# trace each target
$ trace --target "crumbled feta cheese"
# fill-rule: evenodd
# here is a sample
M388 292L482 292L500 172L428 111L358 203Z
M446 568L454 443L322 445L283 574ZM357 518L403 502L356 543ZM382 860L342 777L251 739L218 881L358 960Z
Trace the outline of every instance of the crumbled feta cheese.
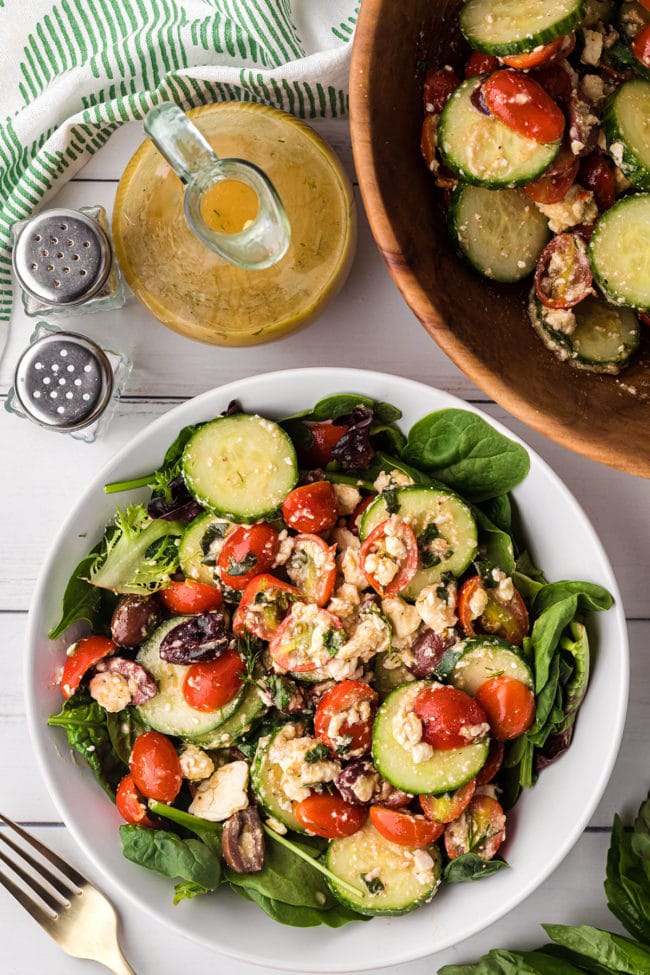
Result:
M582 95L595 107L599 107L608 95L608 91L605 85L605 81L600 75L588 73L584 75L581 80L580 85Z
M333 759L325 759L314 762L306 762L305 755L320 744L319 739L308 737L296 737L297 729L296 725L287 725L275 737L269 749L269 762L280 767L281 773L279 787L286 798L291 801L298 802L306 798L310 793L312 786L333 781L339 773L341 768L340 763Z
M333 484L337 508L339 515L344 516L352 514L361 500L361 495L358 489L352 485L346 484Z
M283 835L287 833L287 827L281 822L274 817L270 816L266 819L266 825L275 832L279 834L279 835Z
M433 755L433 747L426 742L421 741L412 746L411 751L411 757L414 764L419 764L430 759Z
M117 713L129 705L132 697L132 693L128 679L118 672L105 671L97 674L91 679L89 686L91 697L107 711L111 713Z
M551 329L561 332L567 335L571 335L577 326L577 320L572 309L545 309L543 313L544 320Z
M563 200L557 203L549 204L535 203L539 210L548 218L550 230L555 233L560 233L578 224L594 222L598 215L598 209L592 192L584 189L578 184L574 184L569 190Z
M468 608L470 612L471 619L476 619L482 615L486 608L488 603L488 594L485 588L481 585L476 587L468 602Z
M287 530L283 529L279 534L278 538L279 544L278 551L272 566L277 567L286 564L292 554L294 546L294 540L293 536L289 536Z
M502 570L498 568L494 568L491 573L493 581L497 583L495 591L496 598L504 603L509 602L514 598L514 587L512 579Z
M247 792L249 769L247 761L239 760L227 764L215 770L210 777L199 784L193 800L188 809L189 813L210 821L221 822L231 817L235 812L247 808L249 801Z
M202 749L192 744L186 744L181 752L179 758L182 777L191 781L199 781L208 778L214 771L214 763L211 757Z
M352 791L361 803L369 803L378 789L379 789L380 777L377 772L369 772L368 774L360 775L353 782L350 787Z
M584 44L580 59L582 63L595 66L599 63L603 48L603 35L600 31L583 28Z
M342 574L345 582L355 587L360 591L368 587L368 581L361 569L359 548L348 547L336 557L339 570Z
M389 621L392 627L394 636L400 638L408 636L414 633L418 628L420 624L420 616L415 606L407 603L401 598L396 596L383 598L381 604L382 611Z
M333 596L330 600L327 606L327 610L335 615L344 622L355 614L359 610L360 602L359 591L357 587L349 583L345 582L337 588Z
M624 146L622 142L614 142L609 145L609 153L616 164L619 168L623 164Z
M422 738L422 722L414 712L410 711L400 716L399 722L396 716L393 722L393 734L397 742L404 748L409 751L421 742Z
M380 472L373 485L376 491L380 493L389 489L411 486L415 483L412 478L404 472L394 469L389 472L384 471Z
M442 633L446 630L455 626L457 622L457 617L455 612L456 604L456 583L450 582L444 587L436 584L423 588L418 596L415 604L418 612L424 623L437 633Z
M423 885L430 885L434 880L434 861L428 852L423 849L417 849L413 851L413 860L416 880Z

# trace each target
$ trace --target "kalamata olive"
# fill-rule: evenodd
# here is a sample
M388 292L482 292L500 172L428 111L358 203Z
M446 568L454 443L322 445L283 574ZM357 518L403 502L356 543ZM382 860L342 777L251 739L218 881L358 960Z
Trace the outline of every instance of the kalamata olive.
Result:
M140 645L150 634L160 621L162 617L162 610L156 596L147 596L127 595L120 598L114 610L111 622L111 633L113 641L117 646L133 648Z
M567 309L575 306L593 292L593 277L586 244L580 235L565 232L554 236L541 253L537 265L534 278L535 291L541 303L546 307L553 309Z
M366 756L352 761L340 772L334 783L344 801L354 805L378 804L397 807L407 805L412 796L395 788L381 777L372 760Z
M458 641L455 634L444 636L426 628L418 637L412 646L413 663L408 666L417 679L429 678L437 667L446 651Z
M425 78L423 93L425 112L431 114L440 114L452 92L460 85L460 80L451 67L446 66L440 69L430 71Z
M230 640L226 628L226 622L223 612L217 611L194 616L172 628L164 637L160 646L160 657L167 662L175 664L188 664L214 660L229 647Z
M596 146L598 136L599 120L592 112L590 105L573 91L568 104L569 126L569 137L571 150L575 156L588 155Z
M261 870L264 864L265 846L263 832L259 816L255 808L250 806L237 812L224 823L222 837L222 852L227 865L234 871L238 873L253 873Z
M490 116L490 111L486 103L481 84L479 84L472 92L470 96L470 100L473 106L482 114L486 116Z
M118 656L111 656L100 660L95 667L95 673L105 673L118 674L127 681L131 697L128 703L131 706L138 706L153 698L157 693L157 685L155 679L149 671L137 662Z
M370 429L373 419L373 411L365 406L361 405L354 408L350 415L333 421L334 425L345 425L349 427L331 451L332 458L338 461L344 471L357 471L366 468L374 456L375 452L370 440Z
M613 206L616 199L616 186L614 176L614 164L610 158L599 150L580 160L579 181L581 185L593 192L596 203L601 212Z
M373 804L385 806L389 808L400 808L409 804L413 796L393 786L382 778L378 793L373 800Z

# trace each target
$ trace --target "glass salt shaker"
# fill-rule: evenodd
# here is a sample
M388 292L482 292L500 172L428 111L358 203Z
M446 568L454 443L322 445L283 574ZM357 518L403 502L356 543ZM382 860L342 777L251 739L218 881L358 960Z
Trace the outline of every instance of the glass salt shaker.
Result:
M43 211L28 219L14 223L11 229L14 243L12 257L14 273L21 287L24 308L27 316L76 315L119 308L126 300L125 287L113 251L105 209L98 205L82 207L77 210L59 208Z

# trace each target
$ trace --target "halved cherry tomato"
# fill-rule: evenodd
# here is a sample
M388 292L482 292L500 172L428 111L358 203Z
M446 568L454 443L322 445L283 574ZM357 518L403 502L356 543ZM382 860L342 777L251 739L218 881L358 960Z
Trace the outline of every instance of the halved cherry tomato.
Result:
M477 51L473 51L465 65L464 78L468 79L484 73L489 73L495 70L499 66L499 61L497 57Z
M555 63L551 63L532 70L530 73L530 77L537 81L552 99L563 104L568 103L573 90L571 77L565 67L561 64Z
M242 674L244 670L244 664L240 656L233 650L227 650L214 660L190 664L184 678L182 691L184 699L189 706L201 712L212 712L223 706L233 699L242 687Z
M218 558L221 582L232 589L243 590L254 576L268 571L273 565L279 549L279 540L277 531L267 523L259 523L249 527L239 526L227 536Z
M363 543L360 550L360 565L363 573L372 587L381 595L392 595L402 591L416 574L418 562L418 549L416 537L407 522L395 515L393 515L375 527Z
M234 635L242 637L246 631L263 640L270 640L289 610L292 603L302 597L296 588L270 574L261 574L251 580L244 591L234 617L232 626Z
M308 673L323 667L338 651L345 641L345 632L339 619L331 613L312 604L294 603L289 613L274 634L269 645L269 651L274 663L275 669L283 672ZM316 633L320 634L320 642L314 647L314 637Z
M335 493L331 483L325 479L297 487L288 494L283 503L281 509L284 520L288 526L298 532L313 533L325 532L336 524L338 517Z
M419 795L419 802L425 817L433 822L444 824L454 821L464 812L475 793L477 780L474 778L453 792L439 795Z
M310 447L298 450L301 466L312 468L325 467L332 459L332 451L349 427L344 424L339 425L329 421L301 421L310 433L312 440Z
M149 816L145 798L135 784L132 774L128 774L123 777L118 786L116 794L116 802L117 810L127 823L134 825L139 825L154 828L154 824Z
M444 835L445 848L449 859L454 859L471 851L487 861L494 857L505 839L506 833L506 819L503 809L498 801L487 795L475 795L466 809L459 819L447 825Z
M580 165L579 159L573 155L568 147L563 146L558 156L541 177L525 186L524 189L529 198L538 203L547 204L553 204L562 201L577 178Z
M516 739L531 726L534 720L536 708L534 694L523 682L504 675L487 679L476 692L475 699L484 710L494 738L502 741Z
M566 58L571 54L575 46L575 34L560 36L547 44L529 52L516 55L511 55L501 58L502 62L508 66L520 70L527 70L551 63L560 58Z
M493 738L490 744L490 748L486 762L479 772L476 777L476 785L479 786L490 783L494 778L500 769L502 764L505 752L505 747L504 743Z
M315 602L319 606L324 606L329 600L333 592L336 579L336 563L335 559L336 545L330 546L318 535L310 534L301 534L295 537L292 552L285 565L285 570L301 595L311 602Z
M359 757L369 752L372 744L372 728L378 705L378 697L376 692L366 684L357 680L346 680L337 684L324 694L318 704L314 718L314 733L322 742L334 751L343 754L347 757Z
M424 108L426 113L439 114L442 110L452 92L461 84L460 80L452 69L448 67L430 71L425 78L424 87Z
M115 651L117 646L109 639L99 636L90 636L81 639L69 649L63 669L61 680L61 688L64 698L69 698L76 692L83 677L90 668L96 664L99 660Z
M537 82L522 73L509 68L495 72L486 79L482 86L482 93L486 104L492 115L519 134L539 143L551 143L561 139L565 126L565 118L559 107Z
M190 579L179 581L172 581L167 588L160 593L160 597L164 604L170 612L181 615L190 614L200 614L216 610L222 605L223 599L221 588Z
M297 803L294 809L294 814L303 827L311 833L327 839L334 839L350 836L359 830L364 824L368 815L367 810L364 806L347 803L341 797L329 794L318 794L314 793L305 799Z
M498 636L516 646L520 646L529 629L529 618L526 606L520 594L514 589L512 599L505 604L497 600L494 589L485 589L487 603L481 614L477 616L471 606L478 591L484 587L479 575L471 577L463 583L458 594L457 605L458 618L466 636L472 637L484 632Z
M435 749L446 750L463 747L486 737L487 729L485 713L476 701L463 691L447 685L441 685L424 689L415 699L413 711L423 724L422 738Z
M148 731L137 737L132 750L129 765L135 786L148 798L164 802L170 802L174 800L181 788L182 778L179 759L171 740L158 731Z
M650 23L648 23L638 32L631 44L631 49L636 59L646 68L650 68Z
M593 277L586 244L580 235L566 232L553 236L540 255L536 267L534 279L535 292L541 303L548 308L565 309L573 307L593 292Z
M595 202L601 212L613 206L616 198L616 187L612 160L602 152L594 152L580 160L579 180L581 185L594 193Z
M386 839L394 843L414 848L420 848L428 846L435 842L444 832L444 824L432 822L423 817L399 811L382 806L371 806L369 814L372 823L380 834Z

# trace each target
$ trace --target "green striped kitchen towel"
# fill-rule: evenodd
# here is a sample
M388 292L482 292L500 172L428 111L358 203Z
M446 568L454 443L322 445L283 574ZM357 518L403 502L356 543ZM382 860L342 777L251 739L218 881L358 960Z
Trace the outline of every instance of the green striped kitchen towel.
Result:
M185 108L222 100L262 101L306 118L346 115L350 45L360 0L0 0L0 331L8 328L12 301L9 226L24 217L77 172L123 122L143 118L149 108L161 101L172 100Z

